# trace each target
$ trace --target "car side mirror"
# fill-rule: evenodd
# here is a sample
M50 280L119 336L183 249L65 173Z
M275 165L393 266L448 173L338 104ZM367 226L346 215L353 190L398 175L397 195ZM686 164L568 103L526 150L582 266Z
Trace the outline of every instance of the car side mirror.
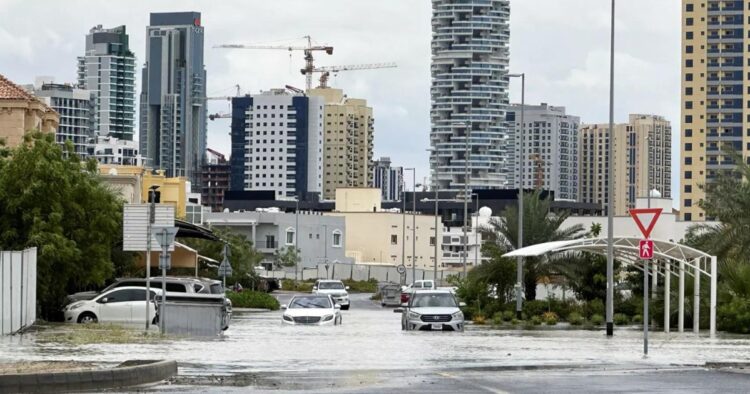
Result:
M284 304L280 306L280 309L285 310L287 309L287 305L285 304Z
M312 287L312 291L317 291L317 287Z
M104 304L106 304L108 301L108 299L109 298L105 297L101 299L100 298L99 303Z
M336 305L335 303L334 308L339 310L341 309L341 305L337 304Z
M464 302L460 302L459 305L459 307L466 307L467 304Z
M393 311L395 313L403 313L404 309L402 308L394 308Z
M350 286L345 286L345 290L349 290L350 288Z

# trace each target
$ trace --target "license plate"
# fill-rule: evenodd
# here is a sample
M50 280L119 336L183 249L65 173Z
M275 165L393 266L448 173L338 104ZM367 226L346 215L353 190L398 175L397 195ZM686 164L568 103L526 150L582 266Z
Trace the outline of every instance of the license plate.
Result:
M443 326L442 324L431 324L431 329L434 330L442 330Z

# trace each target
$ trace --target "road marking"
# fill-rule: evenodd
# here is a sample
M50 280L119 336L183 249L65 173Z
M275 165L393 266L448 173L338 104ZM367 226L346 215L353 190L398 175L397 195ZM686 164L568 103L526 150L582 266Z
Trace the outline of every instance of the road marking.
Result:
M499 394L508 394L508 392L483 385L473 382L465 378L461 377L445 372L439 372L438 375L448 378L460 381L466 384L474 387L480 389L484 390L490 393Z

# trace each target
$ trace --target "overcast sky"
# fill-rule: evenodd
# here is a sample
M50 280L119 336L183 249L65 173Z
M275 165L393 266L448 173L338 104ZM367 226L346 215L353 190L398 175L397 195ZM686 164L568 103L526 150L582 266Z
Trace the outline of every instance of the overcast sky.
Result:
M221 43L302 44L301 36L310 34L317 43L335 46L333 56L317 54L317 66L386 62L396 62L399 68L343 72L332 79L331 86L343 88L350 97L366 98L375 111L375 157L390 156L395 164L418 168L418 183L429 174L427 149L429 145L431 2L427 0L242 0L200 1L178 0L156 1L139 0L117 1L67 0L0 0L0 72L17 83L31 83L37 75L53 76L57 82L76 82L76 57L83 54L86 34L93 25L101 24L108 28L125 24L137 59L137 93L140 89L140 72L145 56L145 32L150 12L181 11L201 11L206 40L205 54L209 96L231 95L237 83L245 94L288 85L304 87L302 54L277 51L211 49ZM527 102L566 106L568 113L580 116L583 122L596 123L608 122L609 0L511 0L511 71L527 73ZM620 0L617 7L616 48L615 122L625 122L629 113L654 113L666 116L673 126L673 192L678 193L680 73L680 0ZM229 155L229 120L209 121L208 146ZM229 112L228 102L214 101L209 104L209 113ZM511 102L520 102L520 83L512 81Z

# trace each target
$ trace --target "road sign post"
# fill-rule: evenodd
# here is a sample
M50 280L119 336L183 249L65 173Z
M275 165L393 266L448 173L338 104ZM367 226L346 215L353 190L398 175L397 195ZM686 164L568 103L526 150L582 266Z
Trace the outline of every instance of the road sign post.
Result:
M162 249L159 260L159 268L161 269L162 277L162 289L159 324L161 333L165 335L165 322L166 300L166 271L171 268L171 256L170 249L174 249L175 238L178 230L178 227L154 227L155 236Z
M649 237L662 211L661 208L644 208L639 209L631 209L629 212L645 239L639 240L639 257L643 262L644 285L643 296L643 334L644 338L643 347L644 357L648 355L648 348L649 312L649 282L648 278L649 272L649 262L653 259L654 253L654 242Z
M218 269L218 275L223 278L223 286L226 291L226 276L232 276L233 270L229 261L229 257L231 254L229 244L225 244L223 251L223 259Z

